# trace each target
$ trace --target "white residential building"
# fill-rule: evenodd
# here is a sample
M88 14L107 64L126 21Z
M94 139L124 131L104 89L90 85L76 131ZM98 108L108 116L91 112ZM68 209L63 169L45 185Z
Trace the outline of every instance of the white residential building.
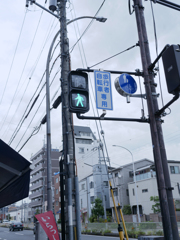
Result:
M152 205L155 203L152 201L150 201L150 197L153 196L158 196L158 192L157 183L155 172L154 172L150 169L150 165L146 167L142 168L136 170L137 191L138 199L139 206L141 206L143 215L144 214L148 214L153 213L152 209ZM180 161L177 161L169 160L168 163L170 177L171 181L171 185L174 189L173 192L173 196L174 200L180 200ZM130 205L132 206L136 205L135 186L135 184L136 183L132 182L128 184L129 193Z
M98 164L99 160L97 147L98 148L99 147L99 143L96 138L95 136L89 127L78 126L74 126L75 144L75 152L77 168L78 175L79 181L84 178L92 174L92 166L96 164Z
M93 166L93 173L80 181L79 182L80 207L81 215L83 217L86 223L91 215L91 210L93 207L93 203L97 197L101 199L105 210L110 209L109 194L109 188L107 170L107 166L103 164L97 164Z

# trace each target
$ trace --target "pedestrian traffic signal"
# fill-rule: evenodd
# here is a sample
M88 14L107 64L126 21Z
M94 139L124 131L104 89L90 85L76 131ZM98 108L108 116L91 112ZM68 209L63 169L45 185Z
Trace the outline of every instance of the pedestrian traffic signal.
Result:
M89 94L88 81L88 77L87 73L83 72L73 71L71 71L68 76L69 94L69 110L70 112L79 113L84 113L89 111Z

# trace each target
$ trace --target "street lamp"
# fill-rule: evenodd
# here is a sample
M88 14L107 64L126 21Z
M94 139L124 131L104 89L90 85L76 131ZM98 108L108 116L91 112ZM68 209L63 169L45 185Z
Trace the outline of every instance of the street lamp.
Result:
M111 146L118 147L122 148L126 150L130 153L132 157L133 171L134 180L135 186L135 192L136 200L137 210L139 224L141 222L139 210L138 198L137 189L136 178L135 171L134 160L132 152L126 148L122 146L118 145L113 145Z

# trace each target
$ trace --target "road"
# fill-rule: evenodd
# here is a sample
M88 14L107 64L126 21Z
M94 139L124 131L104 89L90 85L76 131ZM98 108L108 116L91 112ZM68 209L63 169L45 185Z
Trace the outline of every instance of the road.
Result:
M35 237L32 230L28 230L18 231L10 232L8 228L6 228L0 227L0 240L34 240L35 238ZM116 237L99 236L91 235L82 235L82 236L81 240L89 240L93 239L94 240L117 240L120 238ZM129 240L137 240L135 239L129 238Z
M11 232L10 233L9 228L6 228L0 227L0 240L34 240L35 238L32 230L31 230L15 231Z

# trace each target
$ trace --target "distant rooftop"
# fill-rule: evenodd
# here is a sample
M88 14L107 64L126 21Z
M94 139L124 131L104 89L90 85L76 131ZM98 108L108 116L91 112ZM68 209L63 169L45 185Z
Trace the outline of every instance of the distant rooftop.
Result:
M96 138L92 131L90 127L78 126L74 126L74 132L75 136L82 136L80 134L81 132L90 133L92 134L94 140L96 140Z

